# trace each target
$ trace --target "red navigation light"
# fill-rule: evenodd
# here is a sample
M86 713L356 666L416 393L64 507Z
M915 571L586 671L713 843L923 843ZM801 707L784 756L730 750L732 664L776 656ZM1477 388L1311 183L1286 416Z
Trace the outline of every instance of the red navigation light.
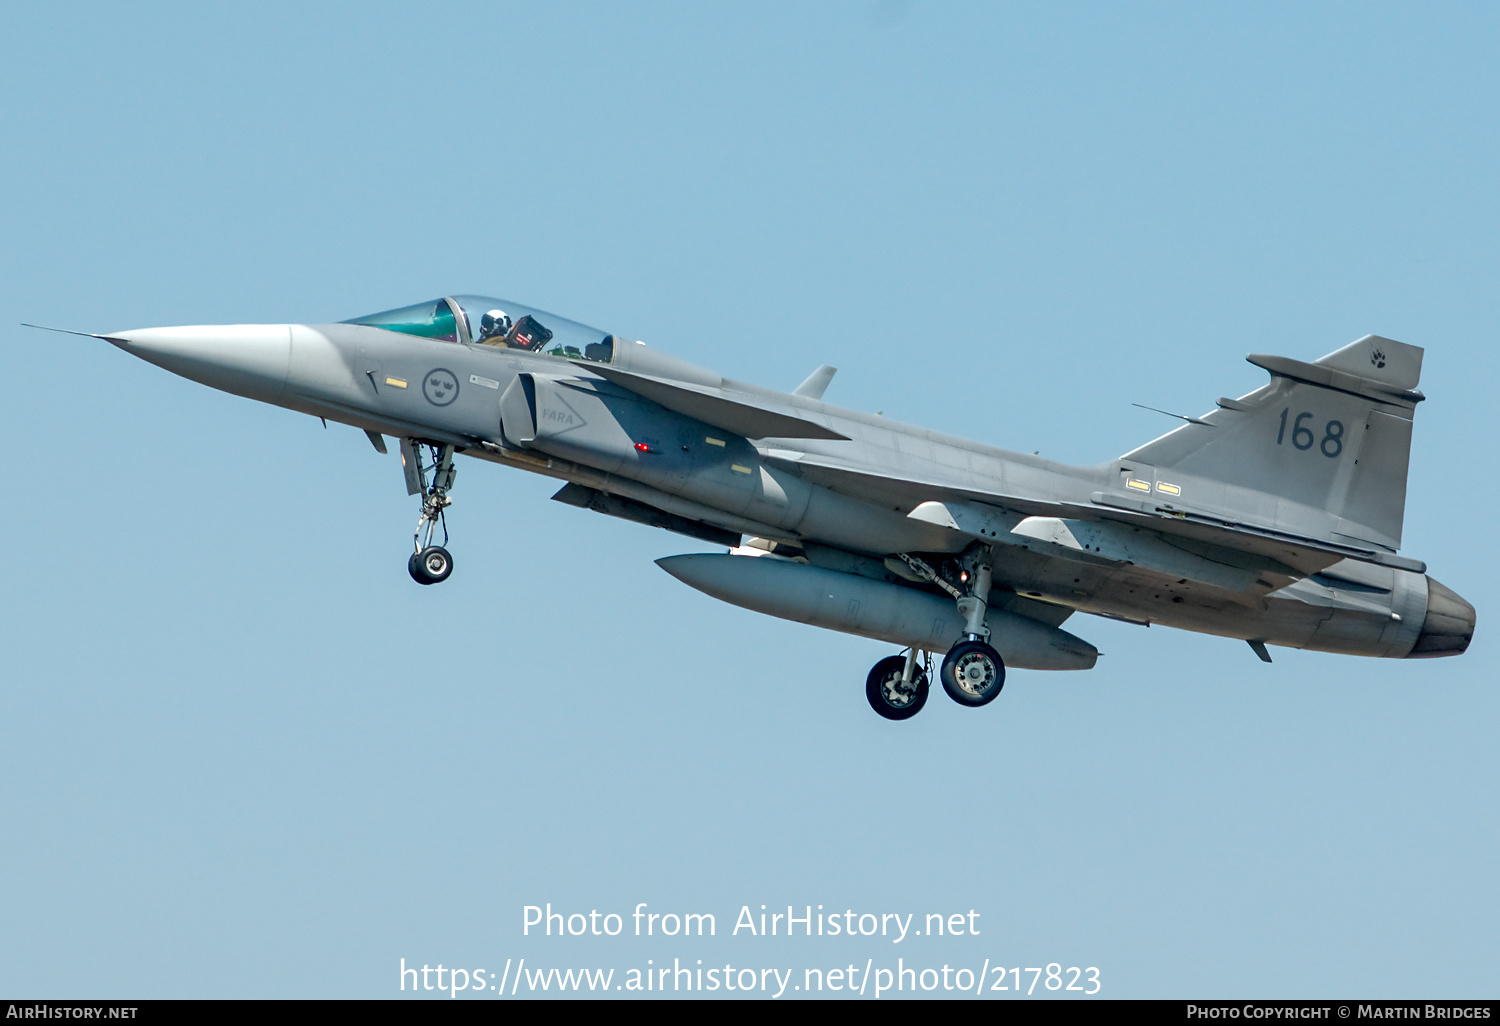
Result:
M636 442L634 448L638 451L644 453L650 453L650 447L646 443Z

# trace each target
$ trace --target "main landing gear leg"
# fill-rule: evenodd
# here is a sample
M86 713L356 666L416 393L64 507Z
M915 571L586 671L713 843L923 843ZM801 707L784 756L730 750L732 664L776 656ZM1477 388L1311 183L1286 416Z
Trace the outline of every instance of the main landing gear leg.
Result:
M963 561L967 574L968 591L957 599L958 610L965 619L964 636L947 654L942 663L939 675L945 691L959 704L974 707L985 705L997 697L1004 685L1005 667L998 653L988 642L990 633L986 623L987 601L991 585L992 569L988 549L980 549Z
M403 460L408 462L407 467L410 481L414 470L416 483L425 486L417 529L414 536L414 551L408 561L409 574L418 584L429 585L446 580L452 572L452 557L445 547L449 543L444 510L453 503L448 494L453 486L456 469L453 464L455 449L453 445L429 445L403 440L402 447ZM430 467L422 466L422 448L431 450L432 462ZM438 528L442 531L442 544L433 544ZM426 479L430 472L430 484Z

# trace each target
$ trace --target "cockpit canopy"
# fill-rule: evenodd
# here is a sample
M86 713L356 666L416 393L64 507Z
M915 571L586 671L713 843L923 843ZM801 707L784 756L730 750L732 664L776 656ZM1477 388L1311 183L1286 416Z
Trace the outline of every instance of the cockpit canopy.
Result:
M617 339L608 333L516 302L488 297L458 295L351 319L343 323L368 325L392 331L449 342L521 349L567 359L580 359L601 363L614 363Z

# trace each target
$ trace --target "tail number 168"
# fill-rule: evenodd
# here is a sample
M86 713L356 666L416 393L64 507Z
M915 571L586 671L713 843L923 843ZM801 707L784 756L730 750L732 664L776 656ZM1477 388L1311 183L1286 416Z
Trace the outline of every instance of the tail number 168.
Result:
M1315 416L1310 412L1302 412L1291 420L1290 442L1296 449L1305 451L1317 444L1322 454L1329 458L1336 458L1341 454L1343 446L1344 426L1342 422L1335 419L1326 422L1322 439L1318 440L1313 430L1305 425L1304 421ZM1280 416L1280 426L1277 439L1277 445L1283 444L1288 434L1289 408L1285 408Z

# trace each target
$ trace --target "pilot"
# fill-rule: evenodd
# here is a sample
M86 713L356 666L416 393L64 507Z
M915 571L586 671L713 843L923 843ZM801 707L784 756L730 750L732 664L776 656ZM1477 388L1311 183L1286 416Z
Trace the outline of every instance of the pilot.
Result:
M492 309L482 315L480 326L479 343L495 345L503 339L512 327L512 319L501 309Z

